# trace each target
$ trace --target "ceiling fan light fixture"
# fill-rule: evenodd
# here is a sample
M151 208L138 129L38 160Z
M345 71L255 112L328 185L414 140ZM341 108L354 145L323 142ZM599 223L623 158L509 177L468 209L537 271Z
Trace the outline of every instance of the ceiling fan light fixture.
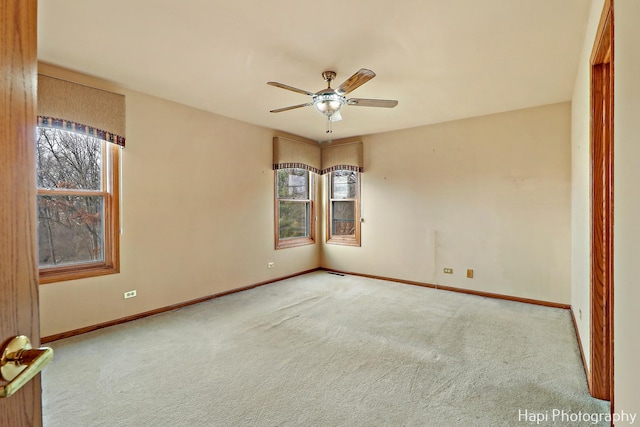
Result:
M335 93L322 93L314 96L313 100L313 104L319 112L329 117L340 110L342 106L346 103L346 98Z

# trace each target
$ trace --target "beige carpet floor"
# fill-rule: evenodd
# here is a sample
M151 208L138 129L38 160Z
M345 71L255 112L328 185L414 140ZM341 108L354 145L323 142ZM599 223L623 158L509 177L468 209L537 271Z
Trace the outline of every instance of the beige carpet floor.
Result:
M569 311L356 277L316 272L169 312L52 343L56 357L43 373L43 407L45 427L142 426L460 426L599 425L583 421L571 422L567 415L609 413L609 404L589 397ZM546 415L547 419L537 424L528 417Z

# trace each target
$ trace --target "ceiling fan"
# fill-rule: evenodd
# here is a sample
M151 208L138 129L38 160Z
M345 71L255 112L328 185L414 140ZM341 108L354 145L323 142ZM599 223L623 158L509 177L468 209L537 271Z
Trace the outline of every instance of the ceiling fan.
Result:
M342 119L340 109L345 105L376 107L392 108L399 104L397 100L353 98L348 99L344 96L373 78L376 74L372 71L368 69L362 68L350 77L336 89L331 88L331 83L335 78L337 74L333 71L323 71L322 76L328 84L327 88L314 93L277 82L269 82L266 84L311 96L310 102L272 110L269 110L272 114L308 106L315 106L318 111L327 117L327 133L332 133L331 123Z

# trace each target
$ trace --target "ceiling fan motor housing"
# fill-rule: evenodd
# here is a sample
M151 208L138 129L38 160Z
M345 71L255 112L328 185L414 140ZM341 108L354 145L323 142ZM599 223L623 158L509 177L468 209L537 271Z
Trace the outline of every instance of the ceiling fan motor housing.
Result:
M323 79L329 83L334 80L336 76L336 72L332 71L324 71L322 74Z

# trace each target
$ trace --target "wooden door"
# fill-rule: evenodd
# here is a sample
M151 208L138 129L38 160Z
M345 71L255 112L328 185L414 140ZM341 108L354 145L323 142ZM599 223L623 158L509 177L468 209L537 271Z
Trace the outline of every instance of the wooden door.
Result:
M0 343L5 343L15 335L27 335L35 348L40 344L39 327L38 286L36 247L35 188L35 140L36 118L35 108L37 73L36 42L37 0L0 0L0 262ZM42 425L40 379L38 375L12 396L0 399L0 426L24 427Z

